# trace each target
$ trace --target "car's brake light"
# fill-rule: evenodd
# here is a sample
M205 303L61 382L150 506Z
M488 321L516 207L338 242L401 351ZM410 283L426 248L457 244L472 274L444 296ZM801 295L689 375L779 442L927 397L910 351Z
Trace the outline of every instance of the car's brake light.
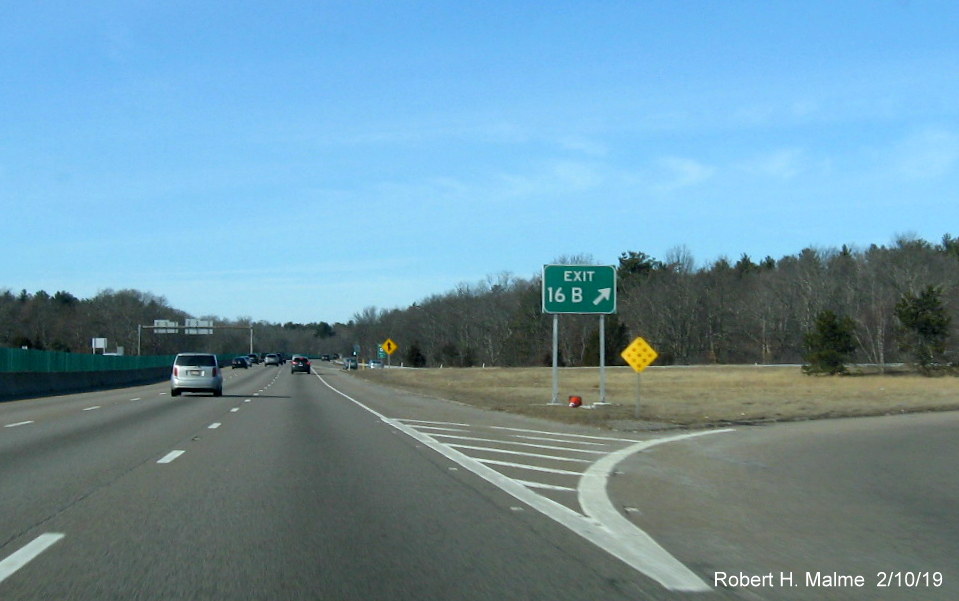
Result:
M178 376L178 367L176 366L174 366L173 372L174 376Z
M213 377L216 377L217 375L217 369L215 366L212 373Z

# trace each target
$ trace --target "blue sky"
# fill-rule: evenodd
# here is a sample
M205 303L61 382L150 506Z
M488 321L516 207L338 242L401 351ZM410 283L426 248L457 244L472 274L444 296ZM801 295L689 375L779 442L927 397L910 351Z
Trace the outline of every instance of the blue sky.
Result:
M529 278L557 257L584 254L608 265L630 249L660 258L684 245L701 267L723 257L782 258L805 248L888 244L903 233L936 242L959 229L959 3L900 0L851 1L417 2L202 2L163 1L4 3L0 32L0 253L0 288L71 292L85 298L105 289L134 288L166 297L171 305L197 316L245 317L276 322L345 321L366 307L395 308L503 272Z

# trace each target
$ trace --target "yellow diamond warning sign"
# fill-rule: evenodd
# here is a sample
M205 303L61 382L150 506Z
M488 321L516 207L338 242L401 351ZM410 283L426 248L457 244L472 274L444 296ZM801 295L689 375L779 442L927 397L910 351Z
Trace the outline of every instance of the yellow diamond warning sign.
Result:
M642 371L657 359L658 354L642 337L638 337L620 354L624 359L637 373Z
M387 339L381 346L384 351L389 355L391 355L397 350L398 346L392 339Z

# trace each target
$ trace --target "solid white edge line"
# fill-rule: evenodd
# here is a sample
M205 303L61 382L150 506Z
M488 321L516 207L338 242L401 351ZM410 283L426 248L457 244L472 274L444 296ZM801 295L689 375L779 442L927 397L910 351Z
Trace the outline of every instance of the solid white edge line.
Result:
M451 426L470 427L470 424L450 422L442 422L422 420L406 419L399 419L400 422L405 423L414 423L425 424L440 425Z
M494 453L524 457L528 457L552 460L560 462L581 463L591 463L586 459L573 458L543 454L518 451L489 447L478 446L455 443L445 443L450 447Z
M671 591L706 592L714 590L683 564L674 558L643 531L616 512L620 520L613 519L614 528L626 528L625 532L617 532L589 513L584 516L559 503L537 494L522 484L508 477L470 457L370 408L329 384L323 377L317 374L318 379L331 390L390 425L493 484L505 492L561 524ZM700 435L731 431L726 429L672 437L640 443L624 450L642 445L646 448L662 443ZM612 462L613 466L626 456L619 452L613 454L617 459ZM593 512L601 504L591 499ZM598 511L602 517L609 517L605 511ZM636 535L628 537L627 532ZM641 545L637 550L633 545Z
M38 556L51 546L65 537L65 534L59 533L46 533L41 535L5 559L0 562L0 582L2 582Z
M616 542L618 553L631 557L633 561L643 566L643 572L671 590L695 592L703 592L712 590L710 586L662 547L651 537L616 510L606 492L608 480L616 465L631 455L657 445L706 435L734 431L730 429L720 429L672 436L640 442L610 454L591 465L580 479L578 487L578 500L585 513L605 525Z
M496 426L491 426L491 429L503 430L507 431L549 435L555 437L578 438L596 440L622 442L634 442L634 439L628 439L604 436L586 435L567 433L560 433L536 430L516 428Z
M607 448L611 445L607 443L602 443L574 440L558 440L554 437L551 438L539 436L530 436L512 435L516 438L524 440L542 441L553 442L553 443L560 442L567 444L584 445ZM609 451L602 451L604 454Z
M581 472L536 466L527 464L522 464L490 459L479 458L475 460L485 465L493 465L531 471L577 477L581 476Z
M528 487L547 490L565 492L576 492L575 488L530 481L516 480L518 482Z
M543 445L505 440L471 437L435 433L431 435L438 439L449 439L470 441L477 442L488 442L498 444L510 445L528 447L549 450L557 450L569 452L581 453L599 455L606 455L608 451L603 451L587 449L580 449L568 447L562 447L550 445Z
M436 426L419 425L415 425L415 427L420 430L431 431L443 431L465 433L469 433L469 430L461 428L455 428Z
M156 462L159 464L167 464L172 462L184 454L186 452L183 450L174 450L169 453Z

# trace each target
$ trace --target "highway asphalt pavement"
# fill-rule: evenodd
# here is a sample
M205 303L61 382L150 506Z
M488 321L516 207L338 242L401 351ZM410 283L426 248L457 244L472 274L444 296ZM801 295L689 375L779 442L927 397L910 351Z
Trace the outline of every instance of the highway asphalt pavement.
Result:
M959 525L952 512L959 497L951 469L957 454L957 414L842 420L697 433L616 433L542 422L380 388L320 362L311 375L268 366L227 372L224 396L169 396L168 384L0 403L0 600L209 599L452 600L571 599L957 599ZM865 577L866 585L833 587L824 575ZM875 582L882 571L899 572L885 588ZM811 587L805 573L819 574Z

